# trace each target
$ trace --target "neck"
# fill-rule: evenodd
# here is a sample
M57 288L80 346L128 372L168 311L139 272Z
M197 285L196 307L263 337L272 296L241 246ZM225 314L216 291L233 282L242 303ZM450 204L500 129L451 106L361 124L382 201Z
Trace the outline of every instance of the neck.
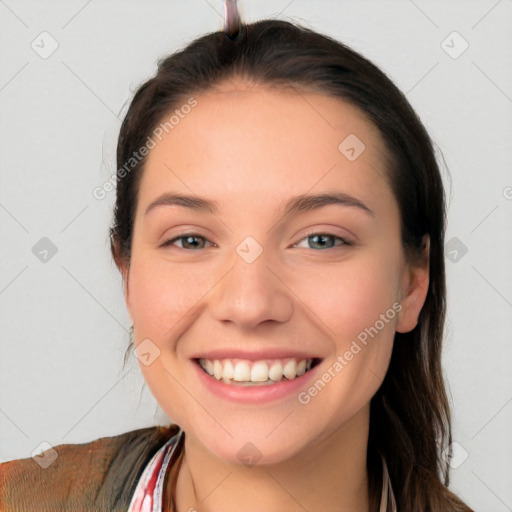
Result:
M314 511L319 512L346 512L355 510L369 512L368 479L366 461L369 421L369 407L363 409L347 423L320 441L310 443L307 450L290 459L276 464L247 467L220 459L207 450L197 439L185 435L184 455L176 485L176 512L186 512L190 511L211 512L215 511L232 512L243 510L247 512L275 512L285 510L292 512Z

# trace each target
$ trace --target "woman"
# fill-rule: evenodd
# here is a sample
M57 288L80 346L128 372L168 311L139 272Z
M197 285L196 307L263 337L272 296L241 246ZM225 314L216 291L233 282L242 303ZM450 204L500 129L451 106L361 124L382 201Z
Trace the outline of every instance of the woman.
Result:
M267 20L244 25L230 2L225 31L205 35L161 62L157 74L138 89L122 124L118 144L117 196L111 238L112 255L123 277L125 301L133 323L133 344L145 379L161 407L172 420L172 426L143 429L81 445L55 446L58 457L45 468L29 458L0 465L0 506L2 510L259 511L471 511L449 489L448 461L441 456L451 444L451 421L440 361L445 310L444 238L445 222L444 190L430 139L405 97L379 69L351 49L327 37L283 21Z

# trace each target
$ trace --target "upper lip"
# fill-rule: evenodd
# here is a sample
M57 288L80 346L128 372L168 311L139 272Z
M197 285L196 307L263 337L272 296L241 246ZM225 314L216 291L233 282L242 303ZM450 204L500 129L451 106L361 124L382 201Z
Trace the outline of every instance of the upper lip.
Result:
M315 359L322 359L317 355L308 352L298 351L295 349L287 349L280 347L272 349L268 348L252 351L236 349L215 349L202 352L199 352L191 357L191 359L207 359L211 360L232 359L244 359L252 361L258 361L268 359L275 359L294 358L298 360Z

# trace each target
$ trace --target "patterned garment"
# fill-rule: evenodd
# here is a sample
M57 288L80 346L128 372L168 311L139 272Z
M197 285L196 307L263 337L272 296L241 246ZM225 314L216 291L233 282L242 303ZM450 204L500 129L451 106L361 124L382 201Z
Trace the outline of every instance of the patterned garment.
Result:
M179 454L176 450L183 436L183 431L181 427L177 434L172 437L157 451L148 464L140 478L134 493L129 507L127 512L161 512L162 508L164 479L169 465L173 463Z
M179 450L175 450L181 443L183 436L183 431L181 428L178 433L167 441L153 456L140 478L134 493L129 507L127 512L162 512L162 508L165 476L169 466L172 466L179 455ZM383 468L383 483L380 508L378 512L397 512L396 503L387 468L384 458L382 458Z

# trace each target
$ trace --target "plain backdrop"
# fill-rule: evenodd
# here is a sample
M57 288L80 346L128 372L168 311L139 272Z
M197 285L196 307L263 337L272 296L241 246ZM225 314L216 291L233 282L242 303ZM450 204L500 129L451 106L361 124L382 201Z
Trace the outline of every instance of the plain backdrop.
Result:
M157 59L180 48L199 35L223 27L223 3L217 0L144 1L110 0L24 1L0 0L0 109L1 192L0 197L1 268L0 279L0 461L28 457L39 444L81 443L143 427L169 423L145 384L134 356L123 372L122 363L130 324L123 300L121 279L110 257L108 238L114 191L99 201L92 194L115 170L115 147L120 113L136 87L155 72ZM245 21L275 17L299 23L339 39L372 60L404 91L445 158L444 176L448 200L447 258L448 312L444 350L444 366L452 408L455 455L450 487L478 511L501 512L512 511L512 436L512 342L512 171L512 0L447 1L405 0L381 1L242 0L240 10Z

